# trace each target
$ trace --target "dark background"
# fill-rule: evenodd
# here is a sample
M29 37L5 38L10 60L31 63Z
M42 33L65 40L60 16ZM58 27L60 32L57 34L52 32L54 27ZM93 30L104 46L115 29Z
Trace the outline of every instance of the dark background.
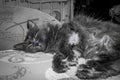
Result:
M75 5L74 11L75 15L77 15L81 13L83 13L89 16L90 16L104 20L110 20L111 18L109 15L109 11L112 7L116 5L120 5L120 0L75 0L74 6Z

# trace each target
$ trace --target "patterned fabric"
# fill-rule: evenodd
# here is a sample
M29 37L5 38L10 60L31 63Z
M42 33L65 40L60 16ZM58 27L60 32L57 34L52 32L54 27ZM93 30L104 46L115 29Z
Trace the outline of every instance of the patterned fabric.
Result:
M76 77L75 78L76 68L78 67L71 67L70 70L69 70L65 73L57 73L53 71L52 66L52 59L53 55L49 54L45 54L41 52L36 53L32 54L30 53L26 53L22 51L10 50L6 50L4 51L0 51L0 80L81 80ZM120 76L116 76L118 77L112 77L105 80L119 80Z
M22 51L10 50L6 50L4 51L0 51L0 80L19 80L17 79L22 80L28 80L26 79L30 80L32 78L33 78L32 80L40 80L36 78L36 74L40 75L39 78L42 78L42 80L46 80L46 78L42 76L43 74L44 75L47 69L48 68L50 67L50 63L52 59L52 55L48 54L44 54L41 52L34 54L26 53ZM42 71L42 73L39 72ZM42 67L44 66L45 68ZM48 66L45 66L46 65Z
M31 64L36 63L42 63L53 60L51 59L52 55L48 54L45 54L41 52L39 52L35 54L30 53L26 53L22 51L11 50L7 50L5 51L0 51L0 61L8 62L9 63L14 63L25 64L29 64L33 63ZM49 60L44 60L47 59Z

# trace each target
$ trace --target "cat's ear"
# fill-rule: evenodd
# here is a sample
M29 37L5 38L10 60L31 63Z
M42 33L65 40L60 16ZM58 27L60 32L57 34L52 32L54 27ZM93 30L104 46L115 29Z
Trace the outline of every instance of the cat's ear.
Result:
M104 38L101 39L102 44L105 46L106 46L107 49L109 50L109 49L112 45L114 42L110 37L111 36L106 35L102 37Z
M110 37L108 35L104 35L101 40L102 43L106 44L110 41Z
M29 20L27 22L27 29L30 29L36 27L36 25L33 21Z

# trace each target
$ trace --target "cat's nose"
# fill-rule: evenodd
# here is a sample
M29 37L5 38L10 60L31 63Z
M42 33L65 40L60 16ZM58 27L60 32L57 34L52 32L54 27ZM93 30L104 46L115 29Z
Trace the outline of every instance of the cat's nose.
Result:
M42 44L39 43L38 45L41 49L43 47Z

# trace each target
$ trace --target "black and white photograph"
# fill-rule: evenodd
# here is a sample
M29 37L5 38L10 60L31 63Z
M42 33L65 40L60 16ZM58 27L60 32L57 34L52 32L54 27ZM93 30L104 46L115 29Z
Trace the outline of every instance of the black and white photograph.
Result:
M0 0L0 80L120 80L120 0Z

